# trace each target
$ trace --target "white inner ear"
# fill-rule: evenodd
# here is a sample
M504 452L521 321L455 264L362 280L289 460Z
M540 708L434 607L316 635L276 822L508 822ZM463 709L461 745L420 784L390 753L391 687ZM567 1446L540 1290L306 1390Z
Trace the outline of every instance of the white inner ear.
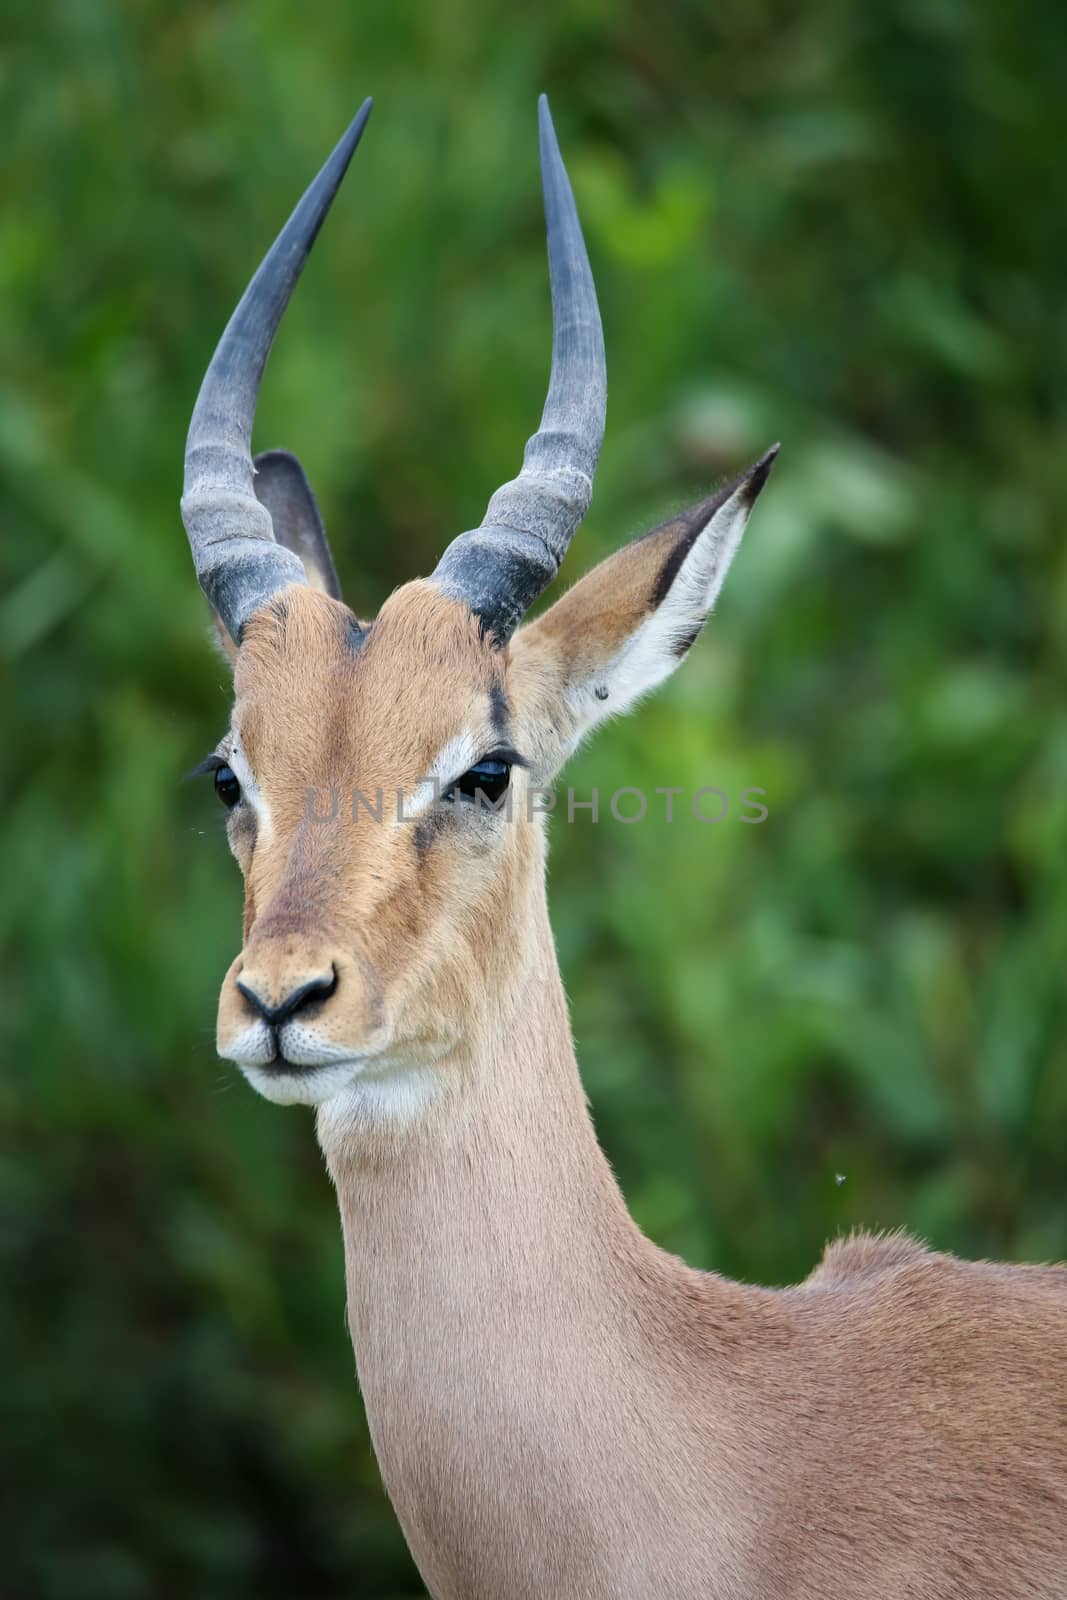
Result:
M573 749L593 726L611 716L621 714L667 678L684 659L684 646L702 625L714 605L745 528L750 508L737 492L717 510L695 540L658 608L640 623L613 658L594 676L568 686L566 699L575 721Z

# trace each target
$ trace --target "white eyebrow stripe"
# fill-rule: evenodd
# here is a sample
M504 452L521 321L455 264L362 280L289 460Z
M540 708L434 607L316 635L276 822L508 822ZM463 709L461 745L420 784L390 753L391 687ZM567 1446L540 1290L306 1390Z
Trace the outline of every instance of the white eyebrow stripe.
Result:
M236 732L232 732L221 751L239 781L244 799L251 805L262 833L266 836L272 832L272 821L269 807L259 788L249 763L241 747L239 737Z
M465 730L447 742L436 755L410 796L404 796L402 814L397 815L397 822L414 820L425 814L446 787L474 765L482 753L483 746L472 731Z

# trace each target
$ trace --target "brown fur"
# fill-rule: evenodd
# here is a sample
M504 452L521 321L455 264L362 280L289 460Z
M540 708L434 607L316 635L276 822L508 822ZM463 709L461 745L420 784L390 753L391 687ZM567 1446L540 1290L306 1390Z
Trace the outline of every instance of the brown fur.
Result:
M1061 1600L1067 1593L1067 1270L963 1263L901 1236L836 1241L805 1284L775 1292L692 1271L639 1234L596 1141L582 1092L544 899L542 828L523 817L524 786L553 772L573 740L566 685L594 677L648 612L676 533L668 529L616 556L498 653L459 603L418 582L394 594L356 652L346 645L349 612L324 596L293 588L251 623L237 660L235 725L271 812L271 834L258 839L247 817L233 829L247 884L246 945L223 986L220 1050L248 1019L232 977L243 973L274 997L332 963L339 985L314 1016L321 1035L390 1064L379 1100L358 1079L318 1107L319 1136L336 1186L344 1225L349 1317L360 1380L383 1477L419 1567L437 1600L829 1600ZM341 812L333 824L309 822L306 789L412 787L437 749L466 727L483 727L489 749L506 701L510 734L532 771L516 770L514 822L384 828ZM404 1101L407 1069L430 1072L432 1094Z

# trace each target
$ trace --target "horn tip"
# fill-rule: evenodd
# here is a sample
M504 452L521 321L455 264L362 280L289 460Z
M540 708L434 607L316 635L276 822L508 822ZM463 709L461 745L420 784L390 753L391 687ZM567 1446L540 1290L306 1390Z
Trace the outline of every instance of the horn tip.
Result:
M374 102L372 96L367 96L362 103L342 139L342 145L350 144L353 151L360 138L372 111Z

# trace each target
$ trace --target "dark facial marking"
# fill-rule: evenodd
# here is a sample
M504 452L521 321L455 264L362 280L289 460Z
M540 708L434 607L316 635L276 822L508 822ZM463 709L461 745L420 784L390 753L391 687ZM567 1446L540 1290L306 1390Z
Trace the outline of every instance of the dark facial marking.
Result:
M494 683L491 687L489 692L491 724L495 733L503 740L507 738L510 707L505 691L501 685Z
M413 829L413 838L418 864L423 864L435 840L440 834L447 818L443 812L435 807L428 814L417 821Z

